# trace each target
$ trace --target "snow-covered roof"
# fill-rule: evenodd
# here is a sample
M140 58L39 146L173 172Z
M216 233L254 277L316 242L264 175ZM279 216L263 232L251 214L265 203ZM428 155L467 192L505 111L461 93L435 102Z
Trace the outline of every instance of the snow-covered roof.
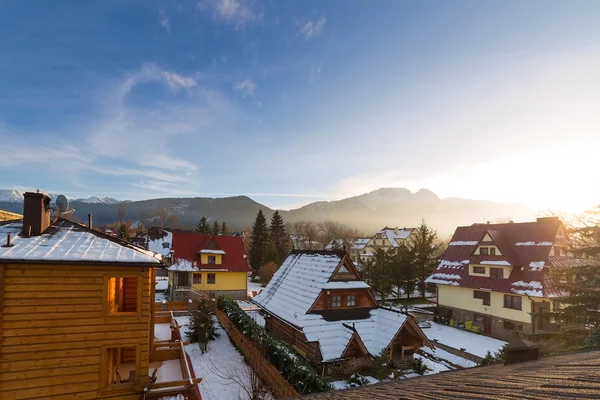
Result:
M22 236L22 220L14 221L7 223L0 223L0 260L31 261L97 262L116 263L143 263L160 264L161 256L128 243L107 236L99 232L91 230L84 226L60 218L50 226L42 235L27 237ZM11 236L11 247L6 247L9 232Z
M199 251L201 252L199 253L204 254L218 254L222 255L226 254L225 251L221 250L211 249L203 249Z
M352 242L351 247L352 250L362 250L368 244L371 239L372 238L359 238L357 239L356 239Z
M164 234L167 234L163 237L155 240L149 240L148 245L149 250L160 254L166 256L169 254L171 249L173 236L172 232L167 231L163 231Z
M400 229L396 228L388 228L386 227L377 233L383 235L383 237L387 238L390 242L393 247L399 247L399 241L406 240L410 235L413 232L414 228L404 228Z
M198 267L196 262L192 262L188 260L184 259L176 259L176 260L168 269L168 271L183 272L198 272L200 271Z
M345 240L343 239L333 239L325 246L325 250L334 250L341 249L343 248L345 244Z

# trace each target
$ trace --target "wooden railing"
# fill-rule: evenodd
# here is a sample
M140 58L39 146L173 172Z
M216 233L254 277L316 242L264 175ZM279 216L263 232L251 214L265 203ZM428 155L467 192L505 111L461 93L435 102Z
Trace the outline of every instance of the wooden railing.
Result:
M256 346L252 340L244 335L229 319L226 314L219 310L216 310L215 313L221 324L235 343L242 351L251 367L270 387L274 392L276 398L281 398L296 397L300 395L281 375L275 366L268 361L264 356L262 351Z

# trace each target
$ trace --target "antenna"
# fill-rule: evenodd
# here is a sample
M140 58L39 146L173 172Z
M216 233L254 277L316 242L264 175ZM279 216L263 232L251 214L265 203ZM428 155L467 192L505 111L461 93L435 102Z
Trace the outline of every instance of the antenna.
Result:
M54 210L58 211L59 214L71 214L76 210L69 210L69 202L67 198L63 195L60 195L56 198Z

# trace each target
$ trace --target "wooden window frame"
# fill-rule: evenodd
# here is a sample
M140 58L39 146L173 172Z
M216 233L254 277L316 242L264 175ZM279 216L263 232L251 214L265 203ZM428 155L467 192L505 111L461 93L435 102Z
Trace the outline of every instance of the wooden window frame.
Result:
M479 252L480 255L489 255L489 247L480 247Z
M504 308L522 311L522 300L521 296L516 296L504 294ZM514 305L515 299L519 299L519 308L516 308ZM507 306L507 303L509 303L509 306ZM506 300L510 299L510 301Z
M355 307L356 305L356 295L346 295L346 307ZM352 300L352 301L349 300L353 299Z
M493 279L504 279L504 268L490 267L490 278ZM501 277L495 276L493 276L499 272L497 271L500 271Z
M496 255L496 248L494 247L489 247L489 255L494 256Z
M192 284L202 284L202 273L194 272L192 278ZM196 277L199 277L198 282L196 282Z
M332 295L330 299L330 307L333 308L341 308L342 306L342 296L340 295ZM335 301L335 300L339 300L340 301Z
M216 265L216 256L214 255L208 255L207 258L207 264L210 265ZM212 260L213 262L210 261Z
M481 299L482 301L482 305L486 306L490 306L491 304L491 292L487 291L477 290L473 290L473 298L476 299ZM481 294L481 297L478 295Z
M207 284L216 284L216 274L214 273L207 273ZM212 277L212 283L211 280L211 275Z
M103 292L103 314L108 317L119 316L133 316L142 317L142 302L143 298L142 293L142 283L144 276L140 274L116 273L112 273L104 275ZM137 293L136 312L112 312L110 308L109 295L109 283L112 278L133 278L137 280Z
M129 393L127 392L137 391L141 380L141 347L139 343L133 343L124 345L114 344L106 345L102 346L102 351L100 363L100 368L101 368L99 380L100 393L120 392ZM131 382L112 384L109 383L108 368L108 349L118 349L120 348L135 348L136 353L135 368L135 381Z
M486 267L482 266L473 266L473 274L478 274L485 275L486 273ZM476 270L481 269L482 271L483 272L479 272Z

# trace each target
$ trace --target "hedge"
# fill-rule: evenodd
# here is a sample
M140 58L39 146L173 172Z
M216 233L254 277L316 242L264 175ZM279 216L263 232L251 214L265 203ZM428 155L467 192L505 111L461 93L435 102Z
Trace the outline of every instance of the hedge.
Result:
M236 302L226 296L220 296L217 305L218 308L225 313L236 327L246 336L254 341L257 345L265 350L265 356L278 370L281 374L298 393L304 394L328 391L331 387L328 382L321 378L315 370L299 355L289 346L281 340L275 338L266 332L264 328L260 326L244 311L239 306Z

